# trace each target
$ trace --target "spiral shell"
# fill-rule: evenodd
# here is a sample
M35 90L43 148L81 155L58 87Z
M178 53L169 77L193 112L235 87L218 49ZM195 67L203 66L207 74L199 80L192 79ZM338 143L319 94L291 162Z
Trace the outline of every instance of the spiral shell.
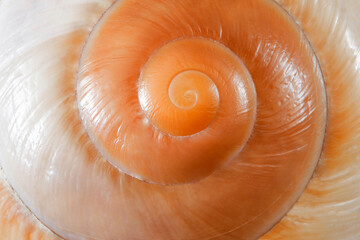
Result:
M31 236L35 239L53 239L59 237L66 239L258 239L276 225L263 239L337 239L344 236L351 240L360 237L359 189L358 133L359 129L357 104L359 69L358 43L354 25L348 24L336 4L324 1L222 0L145 1L125 0L25 1L21 4L3 0L0 6L1 53L4 57L0 65L0 103L2 107L0 114L0 164L1 168L0 211L9 214L0 217L0 236L11 239L21 239ZM24 229L15 234L10 229L21 222ZM334 221L346 220L337 226Z

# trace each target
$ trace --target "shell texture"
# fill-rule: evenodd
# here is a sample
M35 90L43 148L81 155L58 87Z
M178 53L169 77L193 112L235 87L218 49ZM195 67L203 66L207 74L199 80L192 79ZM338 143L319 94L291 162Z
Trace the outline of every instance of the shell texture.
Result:
M147 239L187 240L208 239L280 240L285 239L337 239L360 240L360 29L357 13L360 9L360 0L184 0L180 1L170 0L0 0L0 239L78 240Z

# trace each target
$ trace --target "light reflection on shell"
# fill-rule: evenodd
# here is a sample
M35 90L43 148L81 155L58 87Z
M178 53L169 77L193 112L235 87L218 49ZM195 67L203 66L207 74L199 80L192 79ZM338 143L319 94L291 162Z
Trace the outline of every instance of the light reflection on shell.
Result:
M360 54L359 56L360 30L356 23L356 9L360 10L360 3L356 1L284 0L276 1L287 10L305 33L318 59L323 74L327 99L327 115L324 145L320 145L322 120L319 126L313 121L307 126L320 132L308 131L314 140L313 150L304 151L304 156L310 152L316 156L316 149L322 149L320 161L310 182L295 205L288 211L298 197L310 176L318 158L311 161L300 179L294 175L297 171L301 172L301 164L280 177L284 182L272 182L267 179L276 179L276 169L280 166L270 159L302 150L302 146L287 149L282 145L279 152L266 156L254 151L246 144L265 145L254 140L259 132L268 130L261 119L274 114L265 110L261 96L270 88L258 79L245 56L239 56L255 81L257 102L256 123L249 129L255 129L249 140L245 137L245 145L241 146L242 162L236 163L236 158L217 163L197 177L205 163L192 173L185 171L175 178L177 166L172 175L164 175L170 168L156 172L136 171L139 165L110 164L107 160L111 154L100 147L101 140L89 138L79 114L75 89L80 58L89 34L100 17L112 4L111 0L18 1L2 0L0 4L0 51L1 55L0 74L0 165L2 169L0 176L0 239L118 239L250 239L259 237L276 224L262 239L360 239L360 170L359 150L360 113L358 109ZM235 51L224 24L220 33L199 27L198 35L217 36L216 40ZM321 108L322 91L317 67L314 63L314 76L319 77L318 85L311 83L315 90L315 110ZM140 118L146 129L132 129L127 141L137 132L145 136L144 131L154 131L153 121ZM171 149L167 143L174 137L161 130L153 135L155 140ZM144 143L136 140L132 147L140 152L146 150ZM247 150L250 159L268 159L260 162L245 162ZM188 18L200 19L202 15L184 15L184 26ZM225 209L233 203L251 207ZM159 183L146 183L121 172L121 170L141 179ZM258 205L266 205L265 200L273 201L266 211ZM252 217L259 210L266 212L254 221ZM246 199L238 189L240 185L242 189L249 189ZM281 131L281 116L278 125L272 125L274 130ZM295 130L295 135L306 132L306 127ZM266 40L261 39L258 47L266 46ZM201 151L203 158L212 156L205 151ZM220 25L216 17L208 21ZM218 84L220 104L222 100L221 89ZM291 196L286 197L271 195L279 193ZM287 98L278 105L286 106ZM187 153L196 150L185 147ZM280 190L267 190L271 186ZM258 3L269 2L259 0L252 3ZM145 47L143 51L153 52ZM135 101L128 106L139 104ZM191 141L186 138L182 143ZM319 119L323 119L320 110Z

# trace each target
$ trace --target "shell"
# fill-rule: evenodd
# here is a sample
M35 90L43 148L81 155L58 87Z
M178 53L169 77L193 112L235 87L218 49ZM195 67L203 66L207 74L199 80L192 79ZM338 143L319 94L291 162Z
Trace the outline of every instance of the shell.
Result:
M356 23L356 9L360 9L360 3L356 1L286 0L220 1L144 1L128 0L113 2L109 0L17 1L3 0L0 4L0 50L2 58L0 65L0 167L0 236L4 239L255 239L356 239L360 238L359 142L358 81L360 77L360 29Z

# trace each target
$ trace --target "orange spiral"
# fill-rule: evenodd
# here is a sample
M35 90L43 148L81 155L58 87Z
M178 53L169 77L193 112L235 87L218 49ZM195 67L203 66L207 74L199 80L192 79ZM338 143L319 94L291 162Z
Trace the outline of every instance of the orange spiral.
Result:
M89 38L82 55L77 86L79 108L85 128L100 152L122 172L155 185L147 187L162 195L171 209L166 215L169 219L175 209L187 209L199 219L206 219L207 224L196 230L190 225L182 226L181 239L206 238L233 232L247 238L259 236L276 222L298 198L313 173L321 152L326 122L326 99L320 67L308 41L294 21L281 7L272 1L265 0L247 1L157 1L152 3L128 0L115 3L98 23ZM175 220L160 224L161 231L149 230L143 234L158 238L165 236L170 237L179 226ZM171 194L162 184L191 183L172 187ZM180 214L180 218L196 225L188 214ZM196 195L189 198L184 195L185 188ZM138 222L139 231L145 231L142 225ZM147 209L156 207L143 203ZM210 189L225 189L222 193ZM169 232L163 229L169 226Z
M162 240L219 239L257 239L308 238L315 230L320 232L317 240L330 236L326 228L320 230L329 211L331 216L342 215L351 223L358 223L360 219L345 212L357 202L358 192L339 202L330 202L341 195L331 192L340 189L349 194L356 184L356 161L359 123L356 105L345 92L353 97L358 90L355 80L347 75L357 64L336 66L337 62L346 62L337 49L332 56L329 50L345 39L332 38L327 42L325 30L318 36L315 29L330 29L341 33L340 25L335 24L334 30L315 9L326 6L327 1L313 0L292 1L287 0L118 0L111 5L112 0L63 0L40 4L41 0L25 2L32 13L23 7L23 15L6 23L0 14L0 32L6 30L9 36L0 41L0 56L11 56L0 65L0 103L0 145L0 238L10 236L1 232L15 221L27 222L30 216L40 226L26 225L22 231L39 239L148 239ZM7 220L3 212L16 204L26 210L26 217ZM344 35L353 53L356 47L344 29ZM353 238L359 231L348 226L346 234ZM8 0L3 0L18 13L23 5L16 6ZM65 14L62 18L55 6L62 6ZM32 27L28 22L44 23L39 27ZM13 216L18 208L12 207L9 216ZM337 165L339 159L345 159L342 166ZM13 27L18 25L20 30L13 33ZM46 15L49 23L39 18ZM313 218L311 210L318 210ZM31 38L34 34L43 38ZM41 229L47 229L49 237ZM0 5L0 12L6 5Z

